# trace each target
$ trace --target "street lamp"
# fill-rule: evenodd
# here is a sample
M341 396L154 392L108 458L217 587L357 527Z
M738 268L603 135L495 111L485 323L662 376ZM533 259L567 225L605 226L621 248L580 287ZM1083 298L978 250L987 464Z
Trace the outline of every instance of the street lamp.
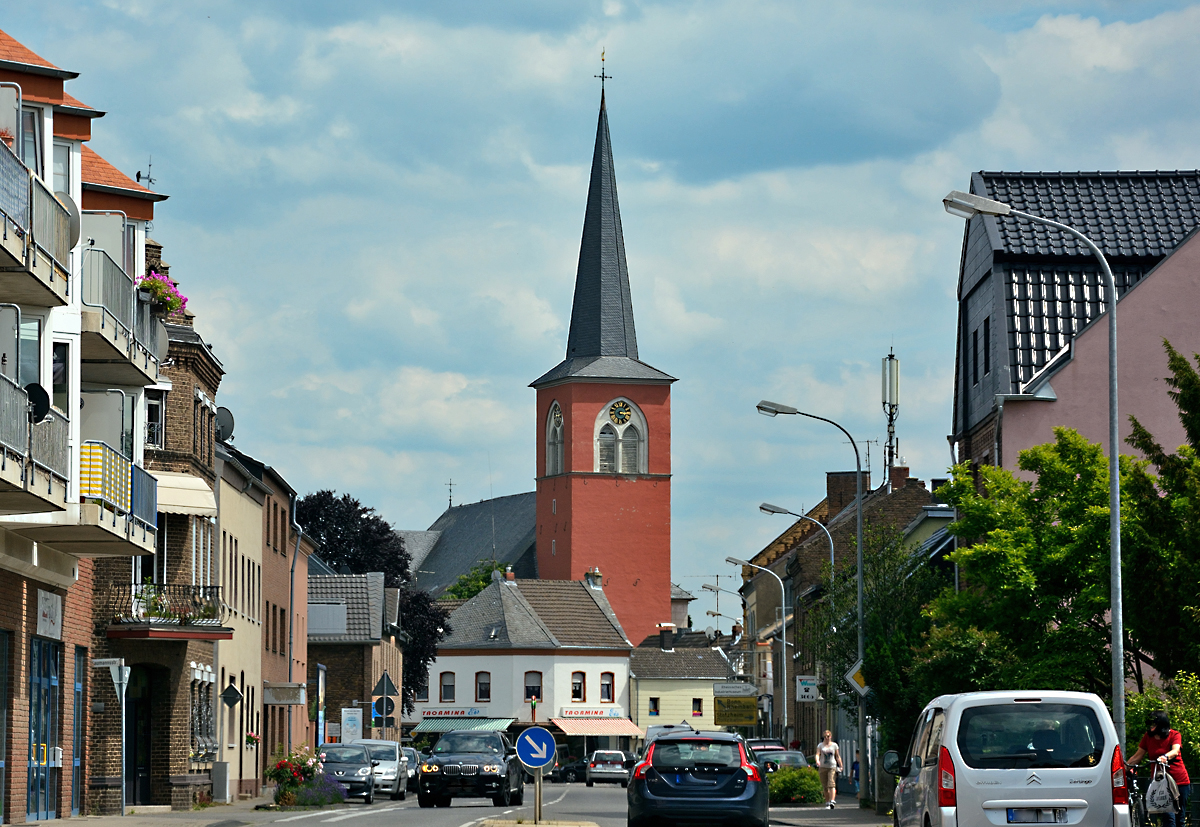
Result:
M1010 215L1053 227L1083 243L1098 261L1104 278L1108 309L1109 427L1110 565L1110 596L1112 620L1111 635L1113 717L1120 743L1125 744L1125 716L1122 579L1121 569L1118 390L1117 363L1117 293L1113 274L1104 254L1094 242L1077 229L1053 220L1016 210L1006 203L959 191L952 191L942 200L946 211L952 215L967 219L977 215L1005 216Z
M781 647L782 713L782 739L786 740L788 720L787 693L787 667L786 630L787 602L786 593L782 579L772 570L729 555L726 559L728 563L752 568L769 574L778 581L781 591L781 626L779 636L782 643Z
M862 473L861 464L861 456L855 440L845 428L833 420L801 411L796 408L778 403L762 400L756 406L757 410L764 415L772 417L780 414L801 416L825 422L834 426L846 436L853 448L856 460L856 538L857 592L857 654L860 662L864 659L865 639L863 601L864 582L863 575ZM870 767L874 765L866 743L865 700L859 692L858 705L858 744Z
M831 535L826 526L819 521L806 515L796 513L784 508L764 502L759 506L759 510L766 514L787 514L802 519L807 520L815 524L824 531L828 539L830 548L831 582L833 582L835 561L834 552L834 543Z

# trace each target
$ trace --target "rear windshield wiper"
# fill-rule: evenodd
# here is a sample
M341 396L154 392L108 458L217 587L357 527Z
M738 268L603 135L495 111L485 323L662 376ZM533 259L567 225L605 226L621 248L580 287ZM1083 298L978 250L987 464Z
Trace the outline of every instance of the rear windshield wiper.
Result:
M979 756L979 759L984 761L1003 759L1025 759L1034 760L1039 756L1034 752L1027 752L1025 753L999 754L991 754Z

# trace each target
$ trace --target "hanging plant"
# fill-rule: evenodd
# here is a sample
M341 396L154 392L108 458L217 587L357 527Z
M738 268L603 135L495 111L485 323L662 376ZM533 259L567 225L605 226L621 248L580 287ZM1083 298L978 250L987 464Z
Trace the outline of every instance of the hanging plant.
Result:
M167 277L152 270L149 274L139 279L137 285L139 289L149 293L153 302L164 307L168 315L180 312L186 308L188 300L177 288L175 284Z

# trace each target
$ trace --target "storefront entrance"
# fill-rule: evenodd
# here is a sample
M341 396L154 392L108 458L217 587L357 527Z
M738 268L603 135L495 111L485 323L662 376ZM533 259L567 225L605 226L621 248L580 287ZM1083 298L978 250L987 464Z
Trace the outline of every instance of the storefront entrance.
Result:
M131 666L126 696L126 805L147 805L151 803L151 705L150 676L146 666Z
M62 647L60 643L35 637L30 640L30 715L27 814L27 820L43 820L57 818L56 807L62 767L62 751L58 741L61 694L60 677L62 661Z

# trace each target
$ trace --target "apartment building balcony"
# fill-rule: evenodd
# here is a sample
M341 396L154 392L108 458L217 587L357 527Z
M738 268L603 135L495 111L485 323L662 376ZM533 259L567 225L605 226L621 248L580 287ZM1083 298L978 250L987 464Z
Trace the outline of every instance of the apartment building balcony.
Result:
M162 323L152 314L149 302L140 300L132 277L103 250L95 248L85 248L82 268L81 377L84 382L109 385L140 386L157 382L161 352L165 347L166 335Z
M27 513L0 517L0 526L45 546L78 557L154 555L157 526L157 479L105 442L87 441L80 446L78 467L80 503L67 503L61 512L45 514Z
M43 422L30 426L28 395L13 381L0 373L0 514L18 514L62 511L66 509L70 471L69 430L66 418L53 409Z
M107 622L107 637L124 639L185 640L231 640L234 630L224 625L230 611L222 599L220 586L206 586L182 584L133 584L118 585L108 590L103 597L97 596L97 619L102 623Z
M69 300L69 261L71 245L70 217L68 212L44 183L27 168L7 146L0 142L0 254L0 293L7 301L24 305L50 307L66 305Z

